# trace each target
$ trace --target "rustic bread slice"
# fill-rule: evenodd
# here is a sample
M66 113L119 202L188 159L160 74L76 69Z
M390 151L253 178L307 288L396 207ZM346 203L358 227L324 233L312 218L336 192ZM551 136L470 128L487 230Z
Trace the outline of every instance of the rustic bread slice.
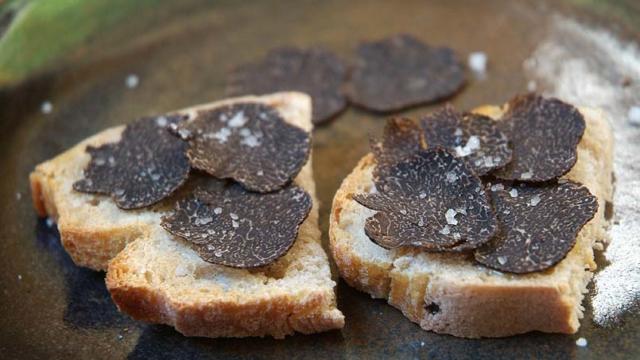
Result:
M334 199L331 213L329 234L331 250L341 275L350 285L377 298L383 298L424 329L468 338L508 336L536 330L546 332L573 333L577 331L584 310L581 303L595 267L593 248L600 248L607 239L607 221L605 217L605 204L613 199L612 169L613 139L610 127L602 112L582 107L581 111L586 121L586 130L578 148L578 161L565 177L583 184L598 198L599 209L596 215L580 232L575 246L563 261L547 271L522 275L514 275L495 271L477 264L464 255L429 253L406 249L387 250L373 243L364 232L365 219L375 213L352 200L353 193L365 193L373 186L372 171L376 162L371 154L363 157L353 171L343 182ZM486 106L474 111L499 120L506 108Z
M249 270L230 268L205 262L183 241L170 235L158 224L167 207L157 206L151 209L121 211L108 197L77 193L71 184L82 177L82 171L91 158L84 152L87 145L98 145L119 140L123 126L103 131L55 158L37 166L31 176L32 193L35 206L40 216L50 216L57 221L63 244L76 264L99 270L108 269L106 281L113 298L120 309L137 319L172 325L183 334L193 336L260 336L269 335L279 338L295 332L310 333L344 327L344 317L336 307L335 293L327 256L321 246L318 224L318 208L310 160L303 168L294 181L313 197L313 209L300 227L298 238L290 251L283 257L265 268ZM236 98L179 111L194 117L196 110L245 101L261 102L275 107L287 122L311 132L311 104L309 96L299 93L289 92L264 96Z

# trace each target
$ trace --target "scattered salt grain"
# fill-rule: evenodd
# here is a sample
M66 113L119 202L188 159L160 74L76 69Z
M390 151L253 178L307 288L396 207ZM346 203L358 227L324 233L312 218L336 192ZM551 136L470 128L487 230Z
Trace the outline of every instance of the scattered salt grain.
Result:
M222 208L218 207L217 206L214 210L214 214L218 215L222 213Z
M125 82L126 86L131 89L132 89L138 86L139 82L139 78L137 75L133 74L130 74L126 77Z
M448 225L446 225L438 232L443 235L448 235L450 233L450 229Z
M422 192L419 194L419 198L422 199L426 198L427 194L426 196L426 193Z
M232 221L232 225L234 228L238 228L239 227L239 223L237 221L233 220Z
M500 184L495 184L491 186L491 190L495 192L496 191L500 191L504 190L504 185L499 183Z
M627 116L630 124L636 126L640 126L640 106L633 106L629 108Z
M464 147L459 146L455 147L456 155L460 157L464 157L469 155L473 153L480 148L480 140L478 136L474 135L470 136L467 142Z
M580 337L580 338L576 340L576 345L580 347L586 347L588 343L586 339L584 337Z
M22 276L23 275L19 274L18 273L17 278L20 282L22 280Z
M518 192L517 189L513 188L514 189L511 189L509 193L512 198L516 198L518 196Z
M230 213L230 215L231 219L235 220L239 220L237 219L239 218L237 214L233 213Z
M498 256L497 259L499 264L501 265L505 265L507 262L507 258L504 256Z
M167 118L163 116L161 116L155 119L156 126L163 127L167 126L168 122Z
M453 209L448 209L445 214L445 219L446 217L447 224L452 225L457 225L458 223L458 222L455 218L456 214L457 216L457 211Z
M244 126L248 120L245 116L243 111L239 111L229 120L228 125L231 127L236 128Z
M535 206L539 204L541 200L540 196L536 194L537 195L532 196L529 201L529 205L531 206Z
M53 219L51 217L47 217L45 221L45 223L48 228L52 228L53 227L55 223Z
M458 177L453 171L452 171L446 173L446 179L448 183L453 183L457 181Z
M478 51L480 52L474 52L468 55L468 65L471 70L477 74L483 75L486 73L488 60L486 53Z
M52 112L53 108L53 106L51 102L49 101L45 101L41 104L41 108L40 109L43 114L48 114Z
M522 173L521 176L522 179L525 180L531 179L533 175L530 171L529 171Z

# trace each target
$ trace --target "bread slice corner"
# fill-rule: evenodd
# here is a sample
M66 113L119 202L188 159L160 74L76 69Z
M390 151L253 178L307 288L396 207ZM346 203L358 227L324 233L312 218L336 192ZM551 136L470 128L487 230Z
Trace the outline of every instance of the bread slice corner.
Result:
M429 253L408 249L385 249L372 242L364 232L365 219L375 213L351 199L354 194L368 192L373 185L372 176L375 160L371 154L365 155L345 179L334 197L330 218L330 248L341 275L348 284L377 298L386 299L412 321L418 323L423 329L468 338L501 337L534 331L561 333L575 333L579 327L584 309L581 304L593 271L596 267L593 250L600 248L607 239L608 222L605 216L605 204L611 201L613 192L612 173L613 138L609 122L600 110L580 108L587 124L585 133L578 147L578 161L565 177L583 184L598 198L599 208L597 214L578 234L576 245L562 262L545 272L517 275L498 272L476 264L464 255ZM506 107L483 106L473 111L492 117L498 122Z
M345 318L336 306L335 283L332 279L327 256L320 243L321 234L318 225L318 206L310 159L294 181L313 197L313 209L300 227L297 240L289 252L269 266L258 269L236 269L204 262L183 240L172 236L160 227L160 219L164 212L156 208L136 210L121 210L107 197L80 193L72 190L72 184L83 176L83 170L91 159L85 151L87 145L98 146L105 143L118 141L124 125L106 130L85 140L58 156L37 166L30 176L34 206L40 216L50 216L57 222L63 245L76 264L98 270L107 270L106 283L114 301L120 310L139 320L171 325L187 336L222 337L267 336L282 338L295 332L310 333L342 328ZM286 92L269 95L241 97L185 109L177 112L191 115L200 110L246 101L261 102L275 107L286 121L308 131L312 131L310 98L302 93Z

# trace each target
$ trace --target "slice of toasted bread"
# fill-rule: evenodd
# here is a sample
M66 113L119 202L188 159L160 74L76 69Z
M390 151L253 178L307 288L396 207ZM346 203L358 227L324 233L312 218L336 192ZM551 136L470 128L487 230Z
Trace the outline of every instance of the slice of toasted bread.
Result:
M578 147L578 161L565 177L583 184L598 198L599 210L593 219L579 232L576 245L562 262L547 271L522 275L516 275L498 272L477 264L464 255L431 253L407 249L387 250L373 243L364 232L365 220L375 212L362 206L352 199L353 194L368 192L373 185L372 176L375 160L371 154L362 158L351 174L347 176L334 198L330 220L330 246L341 275L350 285L377 298L383 298L424 329L468 338L508 336L536 330L545 332L576 333L583 314L582 300L593 271L596 267L593 250L607 240L605 212L605 204L612 199L612 169L613 139L610 127L602 112L587 108L581 110L587 124L585 133ZM474 110L498 120L506 109L494 106L486 106Z
M40 216L52 216L57 222L63 244L76 264L99 270L108 269L106 281L113 298L120 309L135 318L151 322L169 324L185 335L214 337L271 336L281 338L294 332L311 333L344 327L344 317L336 307L336 299L327 256L321 246L318 224L318 208L310 160L303 168L294 181L313 197L313 209L301 226L296 242L286 255L267 267L252 270L231 268L205 262L184 241L172 236L160 227L160 219L166 210L160 206L138 210L121 210L107 197L80 193L72 190L72 184L83 176L83 170L91 159L85 151L87 145L96 146L118 140L124 126L103 131L53 159L37 166L30 178L34 204ZM237 102L249 101L265 103L277 109L286 121L308 131L312 130L310 97L303 94L290 92L257 97L242 97L186 109L178 112L195 116L196 111Z

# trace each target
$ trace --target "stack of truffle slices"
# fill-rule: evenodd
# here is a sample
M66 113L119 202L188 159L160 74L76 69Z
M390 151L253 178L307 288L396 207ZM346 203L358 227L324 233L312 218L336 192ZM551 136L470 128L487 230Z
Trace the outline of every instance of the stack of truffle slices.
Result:
M424 329L466 337L498 337L533 331L573 333L577 330L582 313L581 301L594 268L593 249L607 238L603 204L611 199L611 133L607 122L597 110L579 109L564 102L531 94L513 98L502 108L486 106L472 113L458 113L448 106L416 122L408 119L393 119L388 122L382 139L371 140L372 154L365 157L345 180L335 197L331 217L330 239L332 252L342 276L349 284L374 296L385 298Z
M290 92L256 97L237 98L187 109L166 115L140 119L126 126L106 130L53 159L37 166L31 177L34 202L40 214L52 216L57 221L63 245L77 264L100 270L107 268L107 286L118 308L137 319L172 325L187 336L270 336L280 338L295 331L310 333L343 327L344 319L337 307L327 256L321 248L310 160L311 102L306 94Z

